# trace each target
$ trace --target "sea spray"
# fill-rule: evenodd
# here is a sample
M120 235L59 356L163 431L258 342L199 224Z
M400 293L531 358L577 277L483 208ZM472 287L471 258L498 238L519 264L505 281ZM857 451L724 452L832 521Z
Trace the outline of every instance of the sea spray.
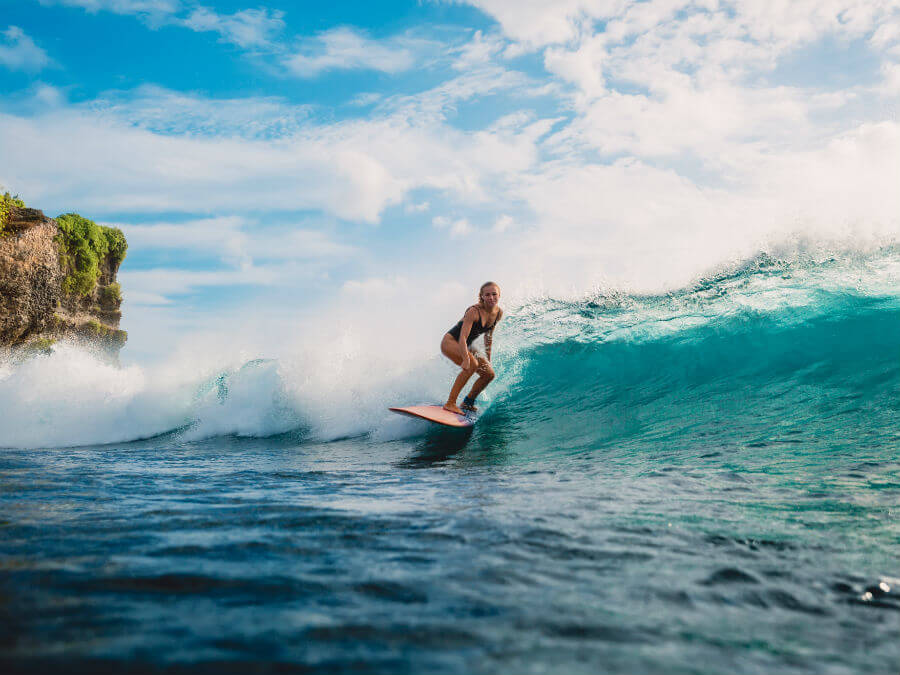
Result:
M821 432L847 436L867 424L860 414L840 413L840 401L855 396L882 425L895 397L895 376L900 354L900 253L890 248L846 258L799 255L783 261L766 254L699 279L681 291L655 296L606 291L571 301L543 297L509 307L496 336L494 363L499 376L483 396L484 426L502 409L515 428L546 439L561 438L581 420L596 436L581 443L651 442L664 427L668 438L678 438L677 429L715 435L708 427L725 418L733 426L743 419L752 431L797 421ZM227 435L264 437L291 431L316 441L371 434L382 440L413 433L416 424L399 425L385 410L389 405L442 402L455 368L437 353L437 341L415 333L414 344L404 345L405 333L386 330L365 313L366 322L347 317L299 335L266 358L252 357L246 344L216 351L199 344L156 366L113 367L74 345L57 345L50 354L4 365L0 373L0 404L5 414L0 430L0 447L65 446L129 441L172 431L192 440ZM822 415L845 415L830 433Z
M0 373L0 446L19 447L67 446L128 441L163 433L185 424L193 387L189 379L164 379L137 366L118 367L83 347L58 342L49 354L35 355L21 361L7 363Z

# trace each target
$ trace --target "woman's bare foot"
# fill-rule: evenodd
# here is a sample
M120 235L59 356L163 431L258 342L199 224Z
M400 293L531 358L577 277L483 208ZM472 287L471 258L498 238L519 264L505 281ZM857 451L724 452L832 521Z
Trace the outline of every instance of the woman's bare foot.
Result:
M443 406L443 409L454 413L460 415L464 415L463 411L459 407L459 406L454 403L449 403L449 402Z

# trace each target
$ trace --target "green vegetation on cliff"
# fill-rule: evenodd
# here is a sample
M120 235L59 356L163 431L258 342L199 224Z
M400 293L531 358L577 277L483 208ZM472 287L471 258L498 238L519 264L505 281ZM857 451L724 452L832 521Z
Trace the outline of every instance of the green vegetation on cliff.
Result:
M122 301L121 286L117 281L102 288L100 292L100 297L101 305L105 304L108 305L116 305Z
M109 255L114 267L118 267L126 255L127 243L121 230L100 225L75 213L59 215L56 220L60 231L56 240L59 247L60 260L66 275L63 284L63 290L68 293L86 296L92 292L101 274L100 265L102 260Z
M54 338L38 338L25 343L23 348L26 354L48 354L52 353L52 348L56 341Z
M94 339L101 339L111 344L115 344L120 348L124 345L127 340L127 331L111 328L94 319L88 321L80 327L81 333L85 336Z
M5 232L10 207L15 207L24 208L25 204L17 195L13 196L9 192L5 192L0 197L0 236L2 236Z

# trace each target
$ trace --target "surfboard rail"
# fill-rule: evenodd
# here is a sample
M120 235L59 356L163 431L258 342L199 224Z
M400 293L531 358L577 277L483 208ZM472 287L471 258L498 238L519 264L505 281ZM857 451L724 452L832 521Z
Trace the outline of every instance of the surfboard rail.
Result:
M390 411L422 419L439 424L451 427L462 428L470 427L474 425L474 419L465 415L461 415L445 410L439 405L415 405L417 406L395 407L389 407Z

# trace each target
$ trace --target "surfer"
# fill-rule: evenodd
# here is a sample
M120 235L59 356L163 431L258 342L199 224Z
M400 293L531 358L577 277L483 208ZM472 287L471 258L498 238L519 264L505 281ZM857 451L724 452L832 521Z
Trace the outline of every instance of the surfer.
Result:
M500 286L493 282L486 282L479 288L478 303L469 307L460 321L443 336L441 344L441 352L462 369L454 381L444 409L459 414L476 411L475 399L494 378L495 374L491 364L492 337L494 328L504 313L499 306ZM465 397L461 407L457 405L458 396L468 380L476 373L479 375L468 396ZM470 349L475 339L483 334L486 358Z

